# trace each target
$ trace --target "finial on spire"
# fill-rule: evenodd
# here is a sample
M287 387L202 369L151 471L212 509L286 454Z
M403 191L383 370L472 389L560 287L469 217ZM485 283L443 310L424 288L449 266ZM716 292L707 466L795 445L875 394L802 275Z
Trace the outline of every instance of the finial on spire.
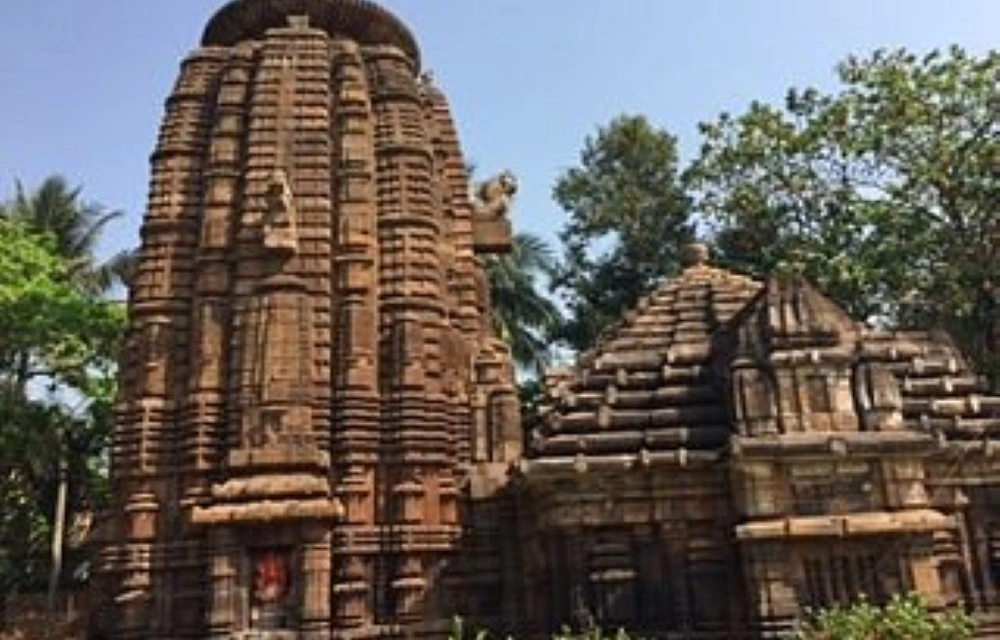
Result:
M297 14L288 16L288 26L294 29L304 30L310 28L310 17L307 15L300 15Z
M681 257L682 265L686 268L704 266L708 264L710 257L710 250L707 244L699 242L692 242L684 246Z

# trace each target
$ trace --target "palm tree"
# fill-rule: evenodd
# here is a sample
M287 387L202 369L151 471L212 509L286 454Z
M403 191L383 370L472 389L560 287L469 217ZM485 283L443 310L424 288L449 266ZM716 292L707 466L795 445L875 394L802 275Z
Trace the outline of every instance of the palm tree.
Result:
M17 183L14 198L8 203L0 205L0 217L6 217L22 224L30 231L48 236L54 243L55 252L66 261L72 276L83 292L95 295L107 293L114 284L121 281L130 260L128 253L121 253L101 263L96 256L97 245L100 235L107 224L123 215L122 211L106 209L102 206L81 200L81 187L74 188L61 176L50 176L33 192L27 192L21 183Z
M61 175L47 178L35 192L28 193L21 183L17 183L14 199L6 203L0 203L0 217L16 222L31 232L48 238L55 254L64 261L71 279L82 294L96 298L103 297L118 282L122 281L131 261L130 254L123 253L103 262L99 261L96 252L100 235L107 224L123 215L121 211L110 211L99 205L85 202L81 199L81 189L72 187ZM61 573L69 486L67 441L63 426L53 424L58 449L56 500L51 542L51 564L48 593L50 614L55 611L55 598ZM30 353L19 354L18 372L27 371Z
M549 349L548 336L563 319L557 306L538 290L539 279L551 275L556 259L550 247L538 236L524 232L514 235L512 253L502 256L493 256L487 260L486 270L490 288L493 322L498 335L510 346L515 363L523 368L538 373L549 361Z

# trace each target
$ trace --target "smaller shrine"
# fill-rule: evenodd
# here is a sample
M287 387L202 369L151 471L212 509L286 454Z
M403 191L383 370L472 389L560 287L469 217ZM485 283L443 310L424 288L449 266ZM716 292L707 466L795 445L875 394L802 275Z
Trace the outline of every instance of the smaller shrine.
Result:
M550 375L544 423L525 446L511 356L493 326L486 257L511 250L510 205L519 184L507 171L470 192L468 171L448 101L422 66L416 39L400 20L368 0L230 0L209 20L200 45L182 62L151 160L151 189L131 291L117 415L110 455L112 500L93 567L91 637L116 639L388 640L445 637L456 613L498 633L547 634L569 624L628 628L640 636L709 640L787 637L806 608L843 604L863 593L878 602L898 592L919 591L935 605L965 604L981 614L1000 604L1000 404L945 335L932 332L879 332L859 324L809 283L793 276L757 280L712 266L706 246L690 246L683 272L647 297L569 370Z
M966 604L985 613L995 604L1000 572L1000 400L971 369L946 335L930 332L880 332L861 325L802 278L780 275L761 282L711 266L707 246L690 246L683 272L650 295L571 369L548 377L549 412L515 475L519 491L523 613L534 629L551 630L570 620L651 632L676 631L688 638L787 638L806 609L849 604L861 594L879 603L898 593L919 592L934 606Z

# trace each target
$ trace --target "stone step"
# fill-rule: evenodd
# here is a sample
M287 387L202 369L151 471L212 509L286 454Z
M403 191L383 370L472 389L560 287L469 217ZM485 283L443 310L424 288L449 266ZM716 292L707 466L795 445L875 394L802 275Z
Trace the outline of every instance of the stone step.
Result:
M975 635L976 640L1000 640L1000 613L991 612L987 613L979 613L975 615L977 625Z

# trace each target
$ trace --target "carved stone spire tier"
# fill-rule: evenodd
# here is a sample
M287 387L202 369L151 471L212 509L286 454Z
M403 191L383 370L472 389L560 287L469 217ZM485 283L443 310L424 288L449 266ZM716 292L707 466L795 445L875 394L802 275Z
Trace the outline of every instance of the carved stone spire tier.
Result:
M131 318L112 456L113 505L94 582L101 604L94 613L95 633L114 638L377 638L443 629L456 610L449 590L470 589L460 573L462 534L477 527L466 503L470 477L503 479L506 466L520 455L520 423L509 353L493 334L481 254L509 248L510 225L490 229L487 246L469 194L467 170L446 98L419 74L419 50L406 27L386 11L362 0L238 0L223 7L207 26L203 45L186 59L167 107L152 165L152 186L130 301ZM497 557L495 542L474 553Z
M218 11L206 27L202 40L203 46L233 46L243 41L257 40L263 37L269 29L286 27L290 15L301 24L308 24L327 33L330 37L350 40L362 45L384 45L396 47L404 53L409 62L419 68L420 64L420 52L413 34L397 17L368 0L233 0Z

